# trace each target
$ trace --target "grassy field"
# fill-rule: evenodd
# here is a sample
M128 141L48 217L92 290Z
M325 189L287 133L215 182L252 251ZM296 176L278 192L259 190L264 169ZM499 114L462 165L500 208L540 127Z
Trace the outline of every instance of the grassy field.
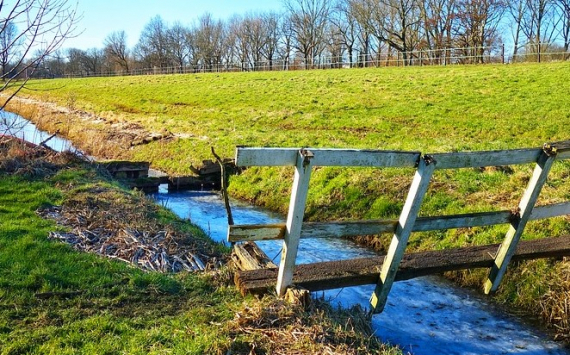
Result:
M125 263L77 251L62 243L48 240L48 233L63 228L38 216L36 210L53 205L68 206L89 205L91 215L117 209L126 211L113 218L117 228L139 227L151 224L175 229L186 236L184 240L207 241L202 232L169 212L153 204L141 194L128 192L99 175L93 167L59 158L46 162L32 154L23 157L20 150L16 162L0 144L0 289L0 354L250 354L253 348L256 354L317 353L339 353L356 354L372 352L379 354L399 354L399 350L386 347L370 336L363 313L334 310L325 304L305 311L301 307L288 305L272 297L261 300L241 297L232 286L227 268L205 273L162 274L155 272L144 272ZM294 339L291 333L302 334Z
M233 156L236 145L285 147L317 147L416 150L424 153L538 147L545 142L570 139L569 124L570 63L429 67L311 71L150 76L33 81L20 96L53 103L73 111L72 116L52 108L14 102L12 109L54 131L58 129L88 151L100 156L147 160L155 167L172 173L187 174L189 165L210 158L211 145L223 156ZM307 209L307 219L318 220L398 217L413 174L413 169L345 169L321 168L313 174ZM526 165L503 169L468 169L456 171L437 171L420 214L431 215L514 209L534 167ZM569 298L570 287L557 287L568 274L566 263L543 262L524 263L513 268L497 299L542 316L568 333L568 315L559 309L560 303ZM283 212L287 207L292 177L292 169L254 168L230 179L230 191L234 196ZM506 226L414 234L409 245L412 250L442 249L459 246L494 243L502 240ZM570 163L556 162L539 204L570 200L570 185L566 184ZM536 238L570 233L570 222L567 217L529 224L524 238ZM134 145L120 133L130 129L173 136L141 145ZM480 285L485 271L454 275L467 284ZM391 236L375 237L374 244L383 249ZM87 111L102 119L87 119L78 111ZM558 277L550 279L553 270L560 271Z

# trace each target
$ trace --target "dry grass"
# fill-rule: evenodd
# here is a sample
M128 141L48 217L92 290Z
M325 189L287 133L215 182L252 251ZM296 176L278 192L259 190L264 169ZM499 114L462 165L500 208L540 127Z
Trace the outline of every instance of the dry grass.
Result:
M53 175L58 171L64 167L83 163L76 155L69 152L58 153L48 148L34 145L18 139L14 139L6 136L0 136L0 172L16 175L21 175L39 178Z
M229 353L234 354L343 354L400 354L399 350L389 348L381 343L373 334L368 316L360 307L349 310L334 309L329 304L315 299L307 311L300 305L292 305L274 297L268 296L241 312L236 314L230 325L230 330L236 337ZM254 335L255 341L244 342L241 338L245 335Z
M175 138L168 131L156 132L148 132L144 127L137 123L123 121L119 118L102 117L75 108L73 104L68 103L67 107L58 106L54 104L44 103L29 99L14 98L7 108L33 121L39 129L51 133L57 133L74 142L75 146L89 155L104 159L131 159L130 148L137 145L142 145L159 140L170 140Z

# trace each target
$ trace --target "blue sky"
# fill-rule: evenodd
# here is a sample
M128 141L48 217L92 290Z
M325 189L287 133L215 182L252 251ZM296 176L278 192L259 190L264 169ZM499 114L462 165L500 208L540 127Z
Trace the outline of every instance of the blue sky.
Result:
M179 21L183 24L190 25L199 17L208 11L214 18L223 19L229 18L234 14L244 14L250 12L280 11L283 7L282 0L167 0L77 0L79 12L84 16L79 24L79 28L83 32L75 38L70 39L64 44L64 48L73 48L86 49L95 47L102 48L105 37L112 32L124 30L127 35L128 44L132 48L138 41L139 35L144 27L154 16L159 15L169 24Z

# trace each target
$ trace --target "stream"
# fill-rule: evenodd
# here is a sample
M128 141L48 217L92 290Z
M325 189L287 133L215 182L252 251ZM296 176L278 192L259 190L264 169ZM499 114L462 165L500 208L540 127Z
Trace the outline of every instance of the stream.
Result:
M468 355L473 354L520 354L531 355L554 354L570 354L561 344L549 340L548 336L536 330L530 325L497 309L487 298L472 291L457 287L441 277L429 276L395 283L390 294L384 312L373 316L372 323L376 335L385 342L400 346L404 351L419 355L444 354ZM227 231L227 218L223 202L217 192L195 191L170 193L162 186L158 193L151 195L158 203L172 210L178 215L198 225L215 241L225 242ZM300 245L297 260L298 264L372 256L374 252L343 239L302 239ZM366 308L375 285L368 285L321 292L316 296L323 296L332 303L345 307L360 305ZM283 222L285 217L234 200L230 203L236 224L258 224ZM34 125L17 115L3 112L0 121L0 134L4 132L2 125L4 121L13 120L19 129L15 136L38 144L50 136L36 129ZM265 253L277 263L280 259L281 242L265 241L257 243ZM46 144L56 150L75 150L69 141L56 137Z

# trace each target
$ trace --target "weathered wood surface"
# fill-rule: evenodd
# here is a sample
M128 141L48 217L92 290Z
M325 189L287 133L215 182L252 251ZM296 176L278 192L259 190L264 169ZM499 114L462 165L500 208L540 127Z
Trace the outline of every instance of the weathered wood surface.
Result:
M370 299L370 303L374 312L381 312L384 307L406 248L424 197L429 186L435 167L432 160L424 157L420 161L404 205L384 262L382 267L377 285Z
M146 193L153 193L158 192L160 184L164 183L165 179L158 177L147 177L145 178L129 179L125 184L132 189L136 189L144 191Z
M498 252L494 263L490 271L489 276L485 284L485 293L493 292L497 290L519 241L529 220L537 200L546 181L551 168L556 158L556 156L543 152L537 162L532 176L518 206L520 216L511 223L508 231L502 244Z
M236 244L233 249L231 257L237 269L245 271L246 270L256 270L270 268L278 268L261 249L254 242L248 242L243 244Z
M536 162L543 150L539 148L535 149L522 149L510 150L490 151L468 152L434 154L430 155L435 161L436 169L476 168L481 167L493 166L516 165Z
M383 256L376 257L298 265L295 270L293 277L293 283L311 291L323 290L377 283L384 260ZM494 245L480 246L438 251L433 251L405 254L401 262L395 280L400 281L422 276L456 270L491 267L494 262L494 257L499 247L499 243ZM548 238L520 242L511 260L516 261L544 258L570 256L570 236L554 238ZM263 294L271 291L275 285L277 277L277 268L251 271L240 271L235 274L234 281L242 294Z
M301 238L352 237L366 235L374 235L394 232L398 221L394 220L368 220L366 221L342 222L326 222L322 223L310 222L303 223ZM488 226L510 223L514 215L511 211L498 211L496 212L485 212L433 217L421 217L417 218L413 228L413 232ZM286 224L282 224L254 225L238 225L230 226L228 236L229 242L283 239ZM559 203L550 205L535 207L532 212L529 220L537 220L570 214L570 203Z
M557 159L569 159L570 157L570 140L566 140L568 141L563 141L547 143L544 144L543 149L549 154L553 154L557 155Z
M219 189L221 182L221 177L213 175L207 175L198 177L192 176L185 176L169 177L168 182L168 187L169 191L188 190L215 189Z
M136 162L126 161L109 161L107 162L102 162L101 164L113 177L122 178L141 178L148 177L148 172L150 167L150 163L141 161Z
M313 153L308 151L298 151L296 159L295 174L287 219L280 264L277 280L276 291L279 296L283 296L288 288L291 284L295 265L304 215L314 157Z
M417 152L391 151L371 150L336 149L303 148L303 149L314 153L313 166L342 166L365 167L413 167L417 165L421 154ZM238 147L236 155L236 165L241 167L252 166L295 166L300 149L294 148L258 148Z

